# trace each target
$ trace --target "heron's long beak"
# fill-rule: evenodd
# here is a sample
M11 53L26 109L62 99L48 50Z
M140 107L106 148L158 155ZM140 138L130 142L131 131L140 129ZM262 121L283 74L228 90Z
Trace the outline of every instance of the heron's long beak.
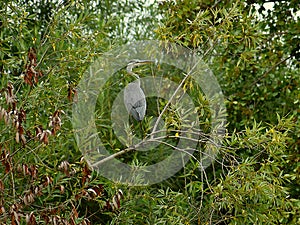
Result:
M136 66L147 64L153 63L156 61L154 60L133 60L129 63L135 64L133 65Z
M141 60L140 63L145 63L146 64L156 62L153 60Z

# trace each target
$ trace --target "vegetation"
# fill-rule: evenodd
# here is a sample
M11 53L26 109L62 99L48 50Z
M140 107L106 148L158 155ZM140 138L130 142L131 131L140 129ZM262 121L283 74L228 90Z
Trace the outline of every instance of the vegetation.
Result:
M143 0L131 1L63 1L55 2L14 0L0 2L0 214L0 224L226 224L296 224L300 223L300 78L300 33L298 1L279 1L267 4L263 1L242 0L238 1L185 0L148 2ZM150 39L172 42L183 46L200 55L215 75L224 93L227 112L227 128L217 159L205 170L199 170L199 159L204 144L197 146L194 156L186 166L172 177L160 183L144 186L132 186L108 180L90 167L76 144L72 122L72 106L78 97L77 85L91 63L106 52L133 40ZM118 153L128 147L116 139L110 119L112 103L122 88L132 79L124 75L126 70L119 70L105 85L105 89L98 96L95 115L98 134L113 153ZM170 148L161 145L148 154L132 151L118 159L131 165L142 165L154 163L148 160L158 161L176 145L181 122L174 105L169 105L162 119L171 128L164 137ZM184 91L189 94L195 103L204 135L209 132L212 115L208 106L210 102L191 78L183 83ZM169 65L141 66L135 70L144 77L161 74L179 85L184 78L182 71ZM146 118L141 124L131 121L139 138L139 129L148 132L152 117L157 117L168 103L165 99L149 98Z

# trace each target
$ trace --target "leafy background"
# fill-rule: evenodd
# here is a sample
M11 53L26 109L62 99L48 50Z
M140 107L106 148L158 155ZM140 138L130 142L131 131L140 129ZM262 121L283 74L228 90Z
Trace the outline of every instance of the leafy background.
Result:
M299 211L300 175L300 129L299 44L299 4L296 0L273 2L271 11L263 1L212 1L208 0L145 1L140 0L134 1L26 1L17 0L0 2L0 79L1 84L0 107L0 224L227 224L300 224ZM222 149L216 161L204 172L197 169L197 162L192 160L182 171L162 183L144 187L133 187L111 182L89 169L76 145L71 124L72 100L76 99L76 86L86 69L94 59L111 49L132 40L154 39L170 41L188 48L204 56L205 61L213 71L219 82L226 98L228 126ZM190 87L190 92L196 100L199 93ZM180 79L175 73L170 72L167 76ZM99 121L99 125L106 125L105 121ZM21 115L26 114L26 121ZM171 112L169 119L174 117ZM130 163L140 163L134 160Z

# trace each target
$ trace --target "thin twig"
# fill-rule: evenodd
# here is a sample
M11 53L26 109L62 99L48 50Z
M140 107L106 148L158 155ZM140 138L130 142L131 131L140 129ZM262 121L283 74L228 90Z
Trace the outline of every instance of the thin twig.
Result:
M119 156L126 153L136 149L136 146L132 146L132 147L127 148L120 151L111 155L110 155L107 157L91 165L93 167L99 166L100 165L106 162Z
M273 69L282 63L291 58L291 56L288 57L284 59L283 59L275 64L270 68L261 76L256 80L249 86L248 87L252 86L256 84L261 80L267 76Z

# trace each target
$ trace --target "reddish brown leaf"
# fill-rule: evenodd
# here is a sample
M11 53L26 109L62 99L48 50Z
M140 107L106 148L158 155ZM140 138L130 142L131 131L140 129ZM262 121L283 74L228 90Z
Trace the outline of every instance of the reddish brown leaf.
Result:
M4 214L5 212L5 208L2 206L0 206L0 215Z
M28 51L28 56L29 64L33 66L36 66L37 65L37 61L36 50L34 47L30 47Z
M0 191L3 192L4 190L4 184L2 180L0 178Z
M72 207L72 213L74 218L77 219L78 217L78 213L75 207L74 206L73 204Z

